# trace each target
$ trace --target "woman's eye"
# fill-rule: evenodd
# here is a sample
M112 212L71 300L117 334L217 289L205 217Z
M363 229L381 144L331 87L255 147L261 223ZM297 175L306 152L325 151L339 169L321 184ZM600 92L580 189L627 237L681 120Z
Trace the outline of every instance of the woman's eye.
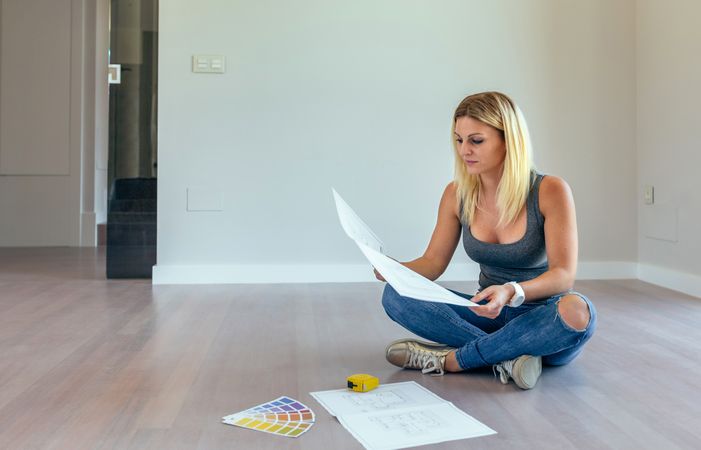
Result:
M482 143L484 141L482 140L474 139L470 141L472 142L472 143L477 145Z
M463 142L463 140L461 139L456 139L456 141L458 144L462 144Z

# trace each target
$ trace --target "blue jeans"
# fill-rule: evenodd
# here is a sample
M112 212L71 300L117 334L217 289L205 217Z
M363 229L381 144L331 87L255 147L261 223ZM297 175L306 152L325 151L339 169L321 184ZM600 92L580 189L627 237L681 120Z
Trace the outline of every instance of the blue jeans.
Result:
M492 365L524 355L542 356L543 365L563 365L570 362L581 353L584 345L592 336L596 327L596 311L591 301L581 294L571 291L545 299L526 302L518 307L504 307L498 316L492 319L479 316L472 312L469 307L424 301L402 297L388 283L383 293L382 302L386 312L390 318L415 334L429 340L456 348L457 363L465 370ZM558 303L561 297L570 294L578 295L587 303L591 320L583 331L576 330L563 321L558 310ZM472 295L452 291L468 300Z

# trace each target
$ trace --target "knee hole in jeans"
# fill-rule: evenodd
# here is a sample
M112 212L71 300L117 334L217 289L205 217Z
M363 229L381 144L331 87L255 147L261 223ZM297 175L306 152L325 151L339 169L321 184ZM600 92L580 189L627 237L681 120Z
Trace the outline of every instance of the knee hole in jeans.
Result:
M558 313L563 322L568 326L577 331L585 331L591 319L591 316L588 305L584 299L577 295L573 294L569 294L562 297L557 303Z

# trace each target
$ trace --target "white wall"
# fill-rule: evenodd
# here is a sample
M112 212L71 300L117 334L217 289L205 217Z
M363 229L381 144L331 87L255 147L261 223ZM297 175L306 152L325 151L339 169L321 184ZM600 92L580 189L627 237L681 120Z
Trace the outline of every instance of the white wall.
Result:
M581 266L593 276L635 276L637 219L635 129L635 9L633 0L580 2L555 0L509 1L326 1L300 0L295 2L206 0L195 3L173 0L160 4L158 263L154 271L154 282L205 282L369 279L370 274L359 250L343 235L335 214L330 189L333 185L385 241L391 254L402 260L420 255L429 239L442 189L452 176L452 158L449 141L450 117L456 105L466 94L489 89L502 90L517 99L529 121L541 170L565 177L572 185L578 209ZM190 71L192 54L225 54L228 72L223 75L195 74ZM207 201L221 202L221 211L186 211L187 188L203 190ZM474 269L459 248L449 278L474 277Z
M698 133L701 122L701 58L701 29L698 25L701 17L701 3L695 0L676 0L665 2L650 0L639 0L637 6L637 84L638 118L637 137L638 151L639 229L638 244L642 278L701 296L701 233L701 202L698 197L701 190L701 146ZM653 205L642 205L642 190L645 185L654 185L655 201Z
M94 161L82 151L86 147L92 151L92 128L83 126L84 121L92 112L84 103L94 85L85 82L86 44L86 25L93 24L92 17L86 23L86 15L95 10L87 0L1 0L0 8L0 246L33 246L94 245L94 218L91 195L81 197L81 183L89 182L81 170Z
M328 188L335 185L385 240L392 254L405 260L421 253L432 229L439 194L453 171L447 135L451 111L464 94L494 88L512 94L526 112L536 146L536 160L543 171L564 176L574 188L579 218L581 276L608 277L634 276L699 295L701 237L695 232L701 219L698 199L700 155L694 132L699 121L701 33L695 23L701 8L696 0L530 1L354 2L203 1L196 5L174 0L161 4L161 143L159 218L159 260L155 282L277 281L366 279L370 276L361 255L339 231ZM95 213L105 216L106 88L100 59L106 43L106 0L0 0L0 246L93 245ZM226 54L230 68L225 75L197 75L190 73L190 56L195 53ZM186 212L186 188L204 188L206 200L222 199L222 212ZM473 278L476 272L459 248L448 279ZM655 205L642 205L642 186L655 185Z

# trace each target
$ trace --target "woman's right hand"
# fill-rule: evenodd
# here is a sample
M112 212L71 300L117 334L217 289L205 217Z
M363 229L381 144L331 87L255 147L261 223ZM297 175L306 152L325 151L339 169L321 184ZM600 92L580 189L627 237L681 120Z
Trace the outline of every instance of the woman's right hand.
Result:
M379 281L386 282L386 281L382 275L373 267L374 274L375 276Z

